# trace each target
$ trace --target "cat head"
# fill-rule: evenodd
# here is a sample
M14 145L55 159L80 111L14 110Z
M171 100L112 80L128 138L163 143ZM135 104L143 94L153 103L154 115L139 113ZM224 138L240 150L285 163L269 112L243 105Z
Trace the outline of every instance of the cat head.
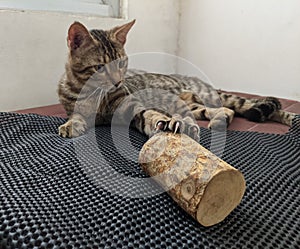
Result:
M69 57L68 64L73 76L77 78L78 81L92 81L100 87L106 88L119 87L122 83L127 70L128 60L124 47L127 35L129 31L136 21L135 20L121 26L118 26L106 31L95 29L90 31L82 24L78 22L75 22L69 27L67 41L69 49Z

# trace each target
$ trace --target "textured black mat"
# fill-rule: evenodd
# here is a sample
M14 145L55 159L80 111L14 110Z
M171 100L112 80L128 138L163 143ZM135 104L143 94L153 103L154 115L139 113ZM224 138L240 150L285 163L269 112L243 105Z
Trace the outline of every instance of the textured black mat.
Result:
M0 121L0 248L284 248L300 248L300 119L295 120L293 127L287 135L274 135L249 132L237 132L231 131L227 133L225 150L222 159L244 172L247 184L247 189L241 204L221 223L209 228L202 227L177 206L166 193L146 198L130 198L127 194L150 193L160 188L148 183L142 186L126 182L126 178L118 178L118 174L114 173L105 178L108 167L126 176L145 178L136 161L137 156L133 149L126 150L126 136L121 132L114 141L118 141L117 150L114 145L109 127L100 127L96 129L99 158L91 156L95 148L91 148L91 138L94 132L73 140L60 138L57 134L57 127L65 121L63 119L33 115L24 115L1 113ZM147 139L132 129L130 135L131 145L138 150ZM207 129L201 129L201 142L205 147L210 147L211 133ZM107 187L121 193L121 196L107 190ZM222 141L223 137L215 136L216 141Z

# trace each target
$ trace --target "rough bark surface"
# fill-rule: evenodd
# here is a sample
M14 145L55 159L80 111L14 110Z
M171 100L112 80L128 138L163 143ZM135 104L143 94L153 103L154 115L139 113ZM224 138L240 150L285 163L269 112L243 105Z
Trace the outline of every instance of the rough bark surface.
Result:
M177 203L203 226L210 226L218 223L225 219L229 214L240 202L243 196L245 189L245 181L242 173L227 163L216 156L186 135L180 134L166 133L162 132L149 139L144 145L140 153L139 160L143 170L162 186Z

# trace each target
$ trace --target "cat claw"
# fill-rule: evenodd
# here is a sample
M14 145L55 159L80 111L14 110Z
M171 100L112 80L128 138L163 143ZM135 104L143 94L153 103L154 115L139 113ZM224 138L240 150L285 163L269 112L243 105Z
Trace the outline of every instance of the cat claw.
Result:
M180 120L179 119L178 117L174 118L174 116L171 120L167 121L161 121L161 120L157 122L155 127L154 134L164 131L169 131L175 133L173 134L180 133L184 133L189 136L193 139L197 141L199 141L200 137L199 136L200 130L198 126L193 121L193 120L187 117Z
M156 125L155 131L156 130L157 131L161 131L166 130L167 124L165 121L158 121Z
M180 126L180 122L175 122L174 133L175 135L179 130Z
M200 135L199 137L200 131L199 127L195 126L191 126L188 130L188 135L195 140L198 141L200 140Z

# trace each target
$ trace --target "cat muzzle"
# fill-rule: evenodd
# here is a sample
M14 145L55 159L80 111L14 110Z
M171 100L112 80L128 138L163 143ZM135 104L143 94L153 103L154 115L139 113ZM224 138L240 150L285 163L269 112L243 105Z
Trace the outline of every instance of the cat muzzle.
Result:
M123 80L119 80L121 81L114 82L113 85L117 88L121 86L123 84Z

